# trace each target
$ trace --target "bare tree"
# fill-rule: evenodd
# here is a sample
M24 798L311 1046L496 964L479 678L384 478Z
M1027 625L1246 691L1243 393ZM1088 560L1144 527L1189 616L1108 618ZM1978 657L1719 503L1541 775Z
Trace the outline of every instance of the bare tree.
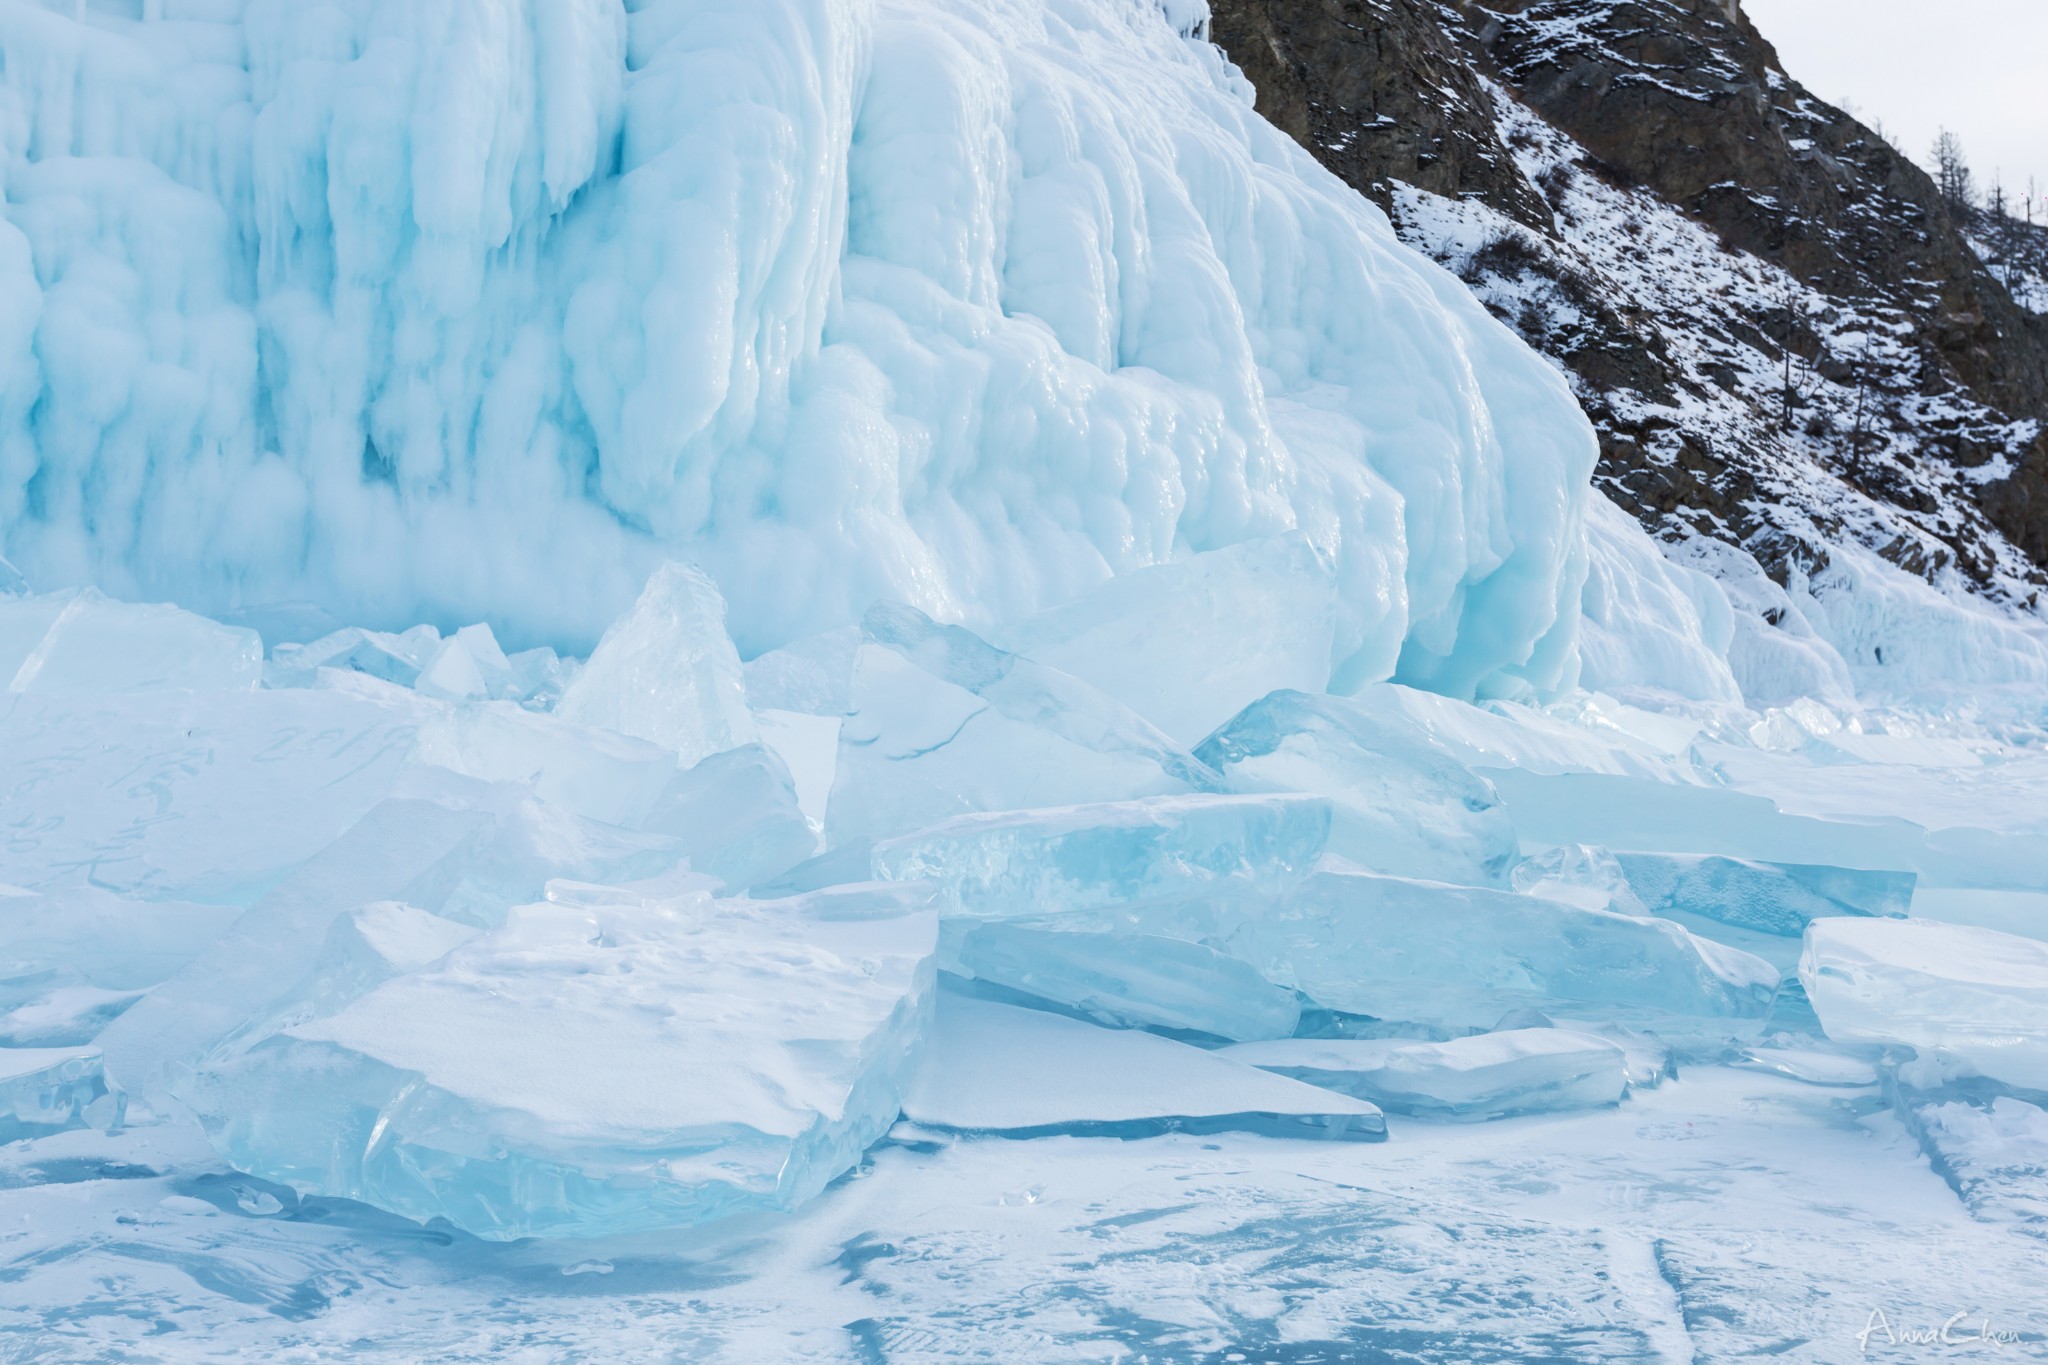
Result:
M1944 201L1952 211L1958 213L1971 207L1976 199L1973 178L1959 137L1944 128L1940 132L1933 147L1937 187Z

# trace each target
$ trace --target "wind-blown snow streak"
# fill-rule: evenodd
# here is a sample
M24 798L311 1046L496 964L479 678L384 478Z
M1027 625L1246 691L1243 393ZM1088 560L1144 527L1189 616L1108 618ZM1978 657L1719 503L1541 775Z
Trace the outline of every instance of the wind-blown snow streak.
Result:
M1152 0L155 0L0 1L0 549L44 588L81 581L216 611L296 599L375 625L492 619L512 641L587 646L665 554L694 557L719 579L745 653L850 620L881 596L980 627L1064 601L1112 574L1298 528L1334 564L1342 600L1332 670L1340 687L1390 675L1456 694L1546 691L1571 683L1593 436L1559 377L1488 316L1451 277L1400 246L1382 217L1251 111L1249 91L1213 48L1178 32Z

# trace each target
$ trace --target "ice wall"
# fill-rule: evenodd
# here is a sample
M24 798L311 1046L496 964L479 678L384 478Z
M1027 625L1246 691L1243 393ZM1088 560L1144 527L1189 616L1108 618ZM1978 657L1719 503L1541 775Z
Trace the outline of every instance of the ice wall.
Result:
M1389 675L1457 694L1544 691L1567 681L1584 555L1579 527L1595 443L1562 382L1438 269L1400 247L1382 217L1251 112L1248 87L1193 30L1200 6L1130 0L0 0L0 550L44 589L79 581L219 612L293 600L366 625L493 620L512 646L544 641L585 650L664 555L695 559L720 582L743 653L850 621L883 596L980 628L1058 604L1114 574L1296 531L1333 563L1340 601L1332 666L1342 687Z

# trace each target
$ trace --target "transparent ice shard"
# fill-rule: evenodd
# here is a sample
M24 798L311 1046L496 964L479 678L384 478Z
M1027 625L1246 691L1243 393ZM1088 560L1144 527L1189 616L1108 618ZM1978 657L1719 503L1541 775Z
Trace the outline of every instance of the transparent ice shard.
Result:
M145 692L175 689L206 691L247 691L261 683L263 664L262 644L254 631L226 626L170 605L126 603L109 598L91 587L37 597L0 595L0 692L76 694Z
M1103 1028L1063 1016L942 991L929 1045L903 1101L903 1117L923 1127L1020 1139L1056 1135L1137 1138L1168 1132L1251 1132L1274 1136L1372 1141L1385 1137L1384 1117L1369 1103L1264 1072L1226 1056L1137 1030Z
M1828 1037L1835 1041L1898 1044L1953 1057L1985 1076L2014 1086L2048 1090L2048 943L1981 928L1914 919L1830 918L1814 920L1807 928L1798 976Z
M1230 791L1308 791L1329 795L1333 808L1332 850L1358 866L1392 874L1478 885L1503 886L1519 851L1514 826L1491 786L1456 761L1363 704L1347 699L1285 690L1259 700L1234 717L1196 750L1196 756L1225 775Z
M671 749L612 731L526 710L509 701L490 701L448 708L424 719L417 730L417 760L488 782L529 784L535 796L586 818L632 827L646 819L677 772L677 756Z
M953 921L942 932L941 965L948 971L1060 1004L1108 1025L1193 1032L1234 1040L1290 1037L1299 1022L1300 1004L1294 992L1267 982L1248 965L1204 945L1149 934L1069 932L1002 922L969 923Z
M811 857L817 848L817 836L801 809L791 775L779 756L758 741L707 757L671 778L640 827L672 838L689 859L691 868L715 877L728 888L741 889L785 871Z
M818 716L842 717L851 707L851 685L855 656L863 640L860 628L849 626L803 638L750 659L743 668L748 700L758 710L771 709Z
M358 672L402 686L413 687L423 669L441 647L441 638L433 626L419 625L397 635L351 627L340 630L306 644L279 644L264 667L264 682L271 687L312 687L322 667Z
M1043 807L1215 789L1216 775L1127 708L1074 677L993 647L962 628L938 625L909 607L884 604L868 612L854 666L850 711L843 724L825 828L830 845L899 833L967 812Z
M297 1189L363 1200L410 1218L444 1217L480 1237L586 1236L686 1226L747 1209L789 1209L815 1195L891 1125L931 1010L936 922L928 911L888 913L887 895L868 894L861 913L813 914L817 903L765 905L693 897L531 905L427 967L390 978L331 1013L219 1051L185 1089L223 1155L242 1169Z
M1556 1028L1531 1028L1486 1033L1439 1043L1417 1042L1294 1039L1243 1044L1224 1050L1223 1055L1269 1071L1368 1100L1388 1112L1464 1120L1488 1120L1512 1115L1614 1105L1627 1091L1627 1058L1621 1046L1597 1035Z
M99 1050L91 1047L0 1048L0 1142L50 1134L80 1124L85 1109L106 1091Z
M654 571L632 609L612 625L555 709L561 717L645 739L676 751L685 765L755 739L738 655L725 627L725 604L715 585L699 569L671 561Z

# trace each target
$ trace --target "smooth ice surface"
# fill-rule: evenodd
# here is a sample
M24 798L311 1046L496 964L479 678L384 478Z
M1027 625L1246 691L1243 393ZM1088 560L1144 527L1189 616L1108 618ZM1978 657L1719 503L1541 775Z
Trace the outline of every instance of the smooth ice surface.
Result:
M444 709L423 719L417 729L414 755L418 761L491 783L515 783L529 786L535 796L587 819L634 827L649 816L678 769L676 751L657 744L547 714L530 712L506 701L488 701Z
M83 581L205 608L310 601L338 620L385 627L492 620L508 643L586 647L665 555L701 562L733 599L735 632L749 654L853 619L883 596L977 626L1018 620L1130 571L1299 531L1332 562L1337 602L1333 658L1347 677L1403 676L1457 694L1568 682L1594 438L1563 382L1446 274L1398 244L1387 220L1251 111L1251 92L1214 49L1151 5L1117 0L892 0L876 6L769 0L737 9L593 0L462 16L392 0L314 7L270 0L40 6L16 0L0 30L9 136L0 145L0 551L46 588Z
M1211 1133L1236 1130L1309 1138L1372 1140L1385 1135L1385 1120L1372 1104L1264 1072L1216 1053L1140 1031L1102 1028L1063 1016L942 992L927 1049L903 1100L903 1114L915 1124L964 1132L1032 1138L1057 1135L1150 1136L1169 1131Z
M1280 688L1320 693L1329 687L1339 599L1336 581L1325 558L1305 536L1298 535L1255 541L1120 575L1080 598L1001 631L994 638L1006 647L1081 678L1129 707L1179 743L1193 746L1246 705Z
M1195 750L1198 757L1219 771L1234 791L1311 791L1329 795L1332 805L1331 849L1357 865L1392 874L1482 885L1503 885L1518 848L1514 827L1493 789L1408 726L1392 722L1383 710L1340 698L1282 690L1247 707Z
M1532 1008L1618 1022L1658 1021L1672 1027L1736 1029L1735 1020L1761 1020L1780 980L1778 970L1759 958L1689 933L1671 922L1585 908L1532 896L1367 874L1333 859L1273 899L1222 896L1152 905L1142 912L1147 931L1209 943L1243 959L1274 982L1293 986L1325 1008L1456 1029L1490 1027L1509 1008Z
M1271 984L1246 964L1207 946L1154 935L1115 932L1079 933L1002 922L950 923L943 927L940 964L949 971L1060 1004L1105 1024L1196 1032L1236 1040L1288 1037L1300 1020L1300 1001L1293 991Z
M330 957L334 974L306 994L333 1007L262 1039L241 1039L212 1057L185 1089L223 1153L239 1167L303 1192L354 1197L417 1219L442 1217L483 1238L593 1235L695 1224L746 1208L788 1208L814 1196L896 1120L899 1088L929 1019L935 922L929 913L826 918L771 905L713 901L701 894L669 902L629 899L521 906L501 928L458 944L433 963L377 983L357 971L360 953ZM369 988L346 999L350 981Z
M169 605L134 604L110 599L92 587L42 596L0 596L0 678L8 679L0 691L18 693L119 693L160 689L249 690L259 683L263 667L262 643L254 631L232 628Z
M1136 713L1076 677L990 645L963 628L939 625L910 607L883 604L869 612L863 622L863 642L854 659L849 711L842 724L825 831L830 845L900 833L961 813L1065 805L1213 789L1217 776Z
M1441 1043L1298 1039L1240 1044L1221 1054L1281 1075L1363 1098L1389 1112L1470 1120L1617 1104L1627 1091L1626 1056L1621 1046L1599 1036L1554 1028L1527 1028L1482 1034Z
M1880 871L1812 865L1776 864L1723 857L1627 853L1614 855L1629 887L1652 914L1682 911L1738 927L1786 936L1798 936L1814 918L1843 914L1902 917L1910 910L1917 876L1910 872Z
M1952 1056L1983 1075L2017 1086L2048 1090L2048 942L1932 920L1818 919L1808 927L1798 975L1829 1038L1857 1042L1895 1043Z
M652 574L633 608L610 628L555 708L560 717L644 739L676 751L685 766L755 739L738 655L726 631L724 601L708 578L694 567L669 561Z
M876 874L887 879L926 881L940 889L952 913L972 918L1058 917L1078 911L1111 914L1159 900L1239 891L1251 897L1269 896L1303 877L1321 855L1331 826L1327 800L1300 795L1155 798L1141 801L958 817L873 847L871 859Z
M391 790L411 749L413 730L407 715L338 693L243 691L206 693L0 696L0 826L9 832L1 881L41 890L90 885L141 898L249 902L338 837Z

